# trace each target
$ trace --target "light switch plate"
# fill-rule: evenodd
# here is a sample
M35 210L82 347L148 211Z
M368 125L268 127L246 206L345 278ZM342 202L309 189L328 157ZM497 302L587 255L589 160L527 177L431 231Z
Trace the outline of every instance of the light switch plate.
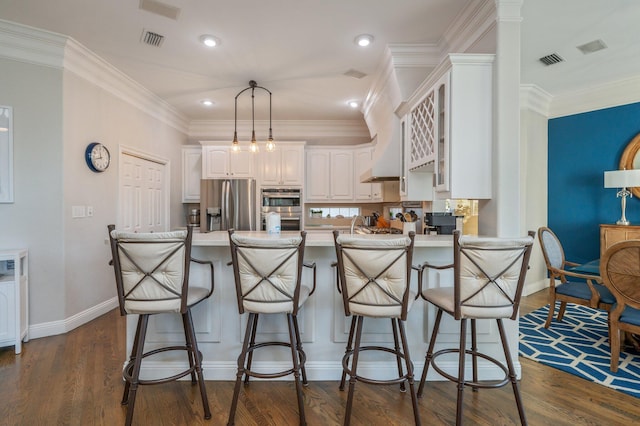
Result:
M84 218L85 216L85 206L72 206L72 218Z

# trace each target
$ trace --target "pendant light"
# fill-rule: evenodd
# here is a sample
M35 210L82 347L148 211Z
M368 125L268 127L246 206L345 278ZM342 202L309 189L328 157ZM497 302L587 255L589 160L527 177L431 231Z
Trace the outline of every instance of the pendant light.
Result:
M235 97L235 110L234 129L234 133L232 145L232 150L237 153L240 149L240 148L237 136L237 119L238 115L237 108L237 100L240 95L251 88L251 98L252 106L251 104L252 118L252 128L250 148L251 152L255 153L259 151L255 134L255 89L257 88L265 90L269 95L269 127L268 140L266 146L267 151L273 151L275 148L272 132L272 101L271 103L272 93L267 89L257 85L256 81L250 80L248 87L240 91Z

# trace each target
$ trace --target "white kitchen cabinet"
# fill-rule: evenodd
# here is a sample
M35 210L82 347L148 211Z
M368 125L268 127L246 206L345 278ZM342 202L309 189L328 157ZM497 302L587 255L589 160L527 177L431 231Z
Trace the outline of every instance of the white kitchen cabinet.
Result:
M409 131L409 151L408 166L409 170L415 170L421 167L429 167L433 168L433 163L435 159L436 143L436 109L437 107L435 89L432 89L424 95L423 99L419 101L417 105L412 108L410 112Z
M214 178L249 178L254 177L254 158L256 154L251 152L247 149L242 149L235 153L230 146L203 146L202 151L202 177L207 179Z
M305 192L306 201L322 202L345 201L354 201L354 180L353 149L319 148L308 150L306 154L306 167Z
M434 196L433 172L428 170L423 167L417 171L409 169L410 148L408 146L411 116L408 113L401 121L400 129L401 133L400 139L401 141L401 174L399 182L399 193L401 201L432 201Z
M0 250L0 347L14 345L16 354L21 353L23 341L28 341L29 314L28 309L28 252L25 248L17 250Z
M368 201L383 202L382 183L360 183L360 175L370 168L372 159L373 151L372 147L358 148L354 152L354 169L355 171L353 180L354 182L354 192L356 201Z
M434 87L437 98L437 142L435 168L435 183L436 199L490 199L492 195L492 88L493 74L492 67L494 55L482 54L450 54L446 62L447 71L439 78Z
M295 186L303 186L304 182L304 145L299 143L294 144L278 143L275 150L271 152L266 151L260 153L260 166L259 164L261 186L284 186L288 187Z
M200 182L202 175L202 146L194 146L192 147L183 147L182 152L182 203L196 203L200 202Z

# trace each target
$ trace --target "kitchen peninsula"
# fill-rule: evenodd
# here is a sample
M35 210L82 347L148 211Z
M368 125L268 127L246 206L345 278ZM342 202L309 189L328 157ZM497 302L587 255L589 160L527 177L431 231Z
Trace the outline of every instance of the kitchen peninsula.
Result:
M236 371L236 359L241 347L241 333L246 323L246 315L239 316L232 270L227 232L194 233L192 254L194 258L213 261L215 266L215 291L211 297L193 310L194 321L202 354L206 380L234 380ZM305 261L317 263L317 284L315 293L309 299L299 315L300 330L307 358L306 368L309 380L338 380L342 372L341 362L349 332L350 318L345 318L342 300L336 285L336 270L332 265L336 258L332 232L317 232L307 233ZM434 308L419 298L410 311L406 326L408 340L417 375L421 373L428 341L435 316ZM452 235L416 235L413 260L415 266L426 261L439 264L452 263ZM149 325L148 345L181 341L181 324L174 316L157 316ZM362 355L359 371L370 377L387 378L397 374L396 360L387 354L375 354L370 352ZM503 358L499 336L494 324L480 321L478 325L479 345L487 352L499 359ZM265 315L260 318L257 340L287 339L286 325L282 318ZM261 358L262 354L257 353L253 363L259 371L261 363L264 371L289 368L291 354L283 348L273 348L267 358ZM388 345L394 343L390 327L382 319L368 321L363 332L363 340ZM437 346L444 348L456 345L458 328L453 321L449 322L445 319L441 327ZM452 270L439 271L427 270L423 284L429 287L447 286L451 284ZM182 361L165 358L148 365L146 374L152 375L178 371ZM483 378L500 378L501 371L480 361L480 373ZM441 364L451 374L457 373L457 360L453 358ZM507 324L510 341L517 343L517 324ZM129 319L127 345L130 350L135 325L135 321ZM310 284L313 277L310 268L303 268L303 281ZM192 269L192 284L204 273L195 265ZM412 277L412 289L417 290L417 274L414 270ZM430 371L431 381L438 376ZM269 237L265 232L255 232L262 236ZM519 371L517 356L514 360ZM518 354L514 346L511 353Z

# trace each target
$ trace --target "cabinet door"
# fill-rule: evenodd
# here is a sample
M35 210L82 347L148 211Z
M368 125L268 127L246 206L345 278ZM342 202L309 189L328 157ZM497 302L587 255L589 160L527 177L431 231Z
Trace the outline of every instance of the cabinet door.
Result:
M306 152L306 176L305 183L306 187L305 196L308 201L328 201L330 194L330 158L331 160L330 151L318 150L315 150Z
M353 151L335 151L331 153L331 164L330 183L331 199L338 200L353 200Z
M436 150L435 173L435 190L439 192L449 191L449 179L450 175L449 166L450 147L449 128L449 79L450 73L446 73L438 82L435 87L437 111L436 120Z
M202 174L203 178L224 178L229 176L229 151L227 147L204 146L203 148L202 167Z
M302 186L304 177L304 146L283 146L281 150L281 163L280 167L281 177L281 184L287 186Z
M355 171L353 180L354 184L355 200L362 201L372 201L372 183L360 183L360 175L370 167L372 158L372 149L368 148L364 149L360 149L355 152L354 161L354 169Z
M277 148L273 152L266 151L260 153L260 162L259 167L260 173L261 185L266 186L277 186L281 184L281 151Z
M253 161L256 154L246 150L241 150L237 152L229 152L229 177L238 178L247 178L254 177L253 168Z
M182 203L196 202L200 202L200 182L202 174L202 148L200 146L196 147L183 148L182 153Z
M15 344L16 317L15 304L15 285L13 280L8 281L0 281L0 342L2 346Z
M411 117L409 133L409 148L408 169L411 170L425 166L434 161L435 157L436 133L436 119L437 115L436 104L436 91L432 90L426 94L423 100L411 110Z

